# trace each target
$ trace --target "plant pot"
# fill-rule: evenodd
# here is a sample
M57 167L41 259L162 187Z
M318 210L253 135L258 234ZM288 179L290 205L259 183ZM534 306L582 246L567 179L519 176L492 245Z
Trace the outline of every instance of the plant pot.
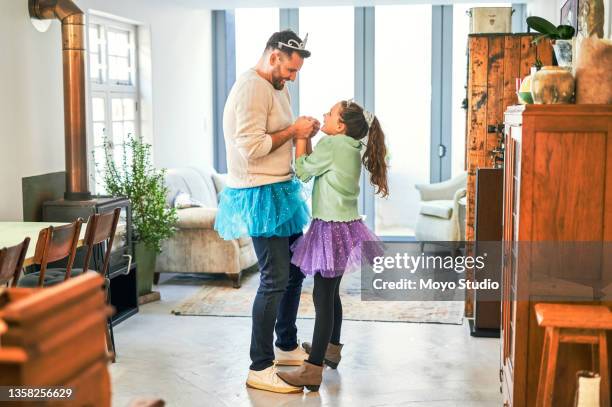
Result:
M152 290L156 259L156 254L155 250L150 248L145 244L139 241L135 246L135 258L137 270L137 278L138 296L149 294Z
M572 67L573 57L574 40L553 40L552 45L554 50L558 65L561 67Z
M573 76L568 68L553 66L546 66L534 74L532 80L531 89L534 103L539 104L565 104L572 103L575 86L575 81Z

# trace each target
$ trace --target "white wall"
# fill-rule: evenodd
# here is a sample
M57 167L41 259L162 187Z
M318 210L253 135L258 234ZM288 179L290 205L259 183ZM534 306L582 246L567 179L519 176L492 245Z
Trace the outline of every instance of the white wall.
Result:
M560 24L560 10L566 0L532 0L528 5L528 15L533 15L543 17L556 24ZM607 38L612 38L612 0L604 0L604 5L606 12L605 33L604 33Z
M61 38L59 21L54 21L48 32L38 33L30 23L26 0L0 0L2 11L0 18L0 220L22 220L21 177L65 170L64 147ZM84 10L94 9L137 21L150 33L151 53L151 85L152 111L149 115L153 120L147 125L152 131L155 165L159 167L206 164L212 164L212 130L211 11L162 0L77 0L77 4Z

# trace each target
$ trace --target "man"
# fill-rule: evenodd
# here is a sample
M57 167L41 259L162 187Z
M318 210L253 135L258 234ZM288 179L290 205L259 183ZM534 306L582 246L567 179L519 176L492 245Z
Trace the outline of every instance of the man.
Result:
M252 238L260 270L260 284L253 304L250 355L252 361L247 380L247 386L280 393L301 392L302 388L286 384L276 376L275 364L301 365L308 355L298 346L296 320L303 277L299 269L290 263L290 245L300 236L309 216L301 191L301 184L295 179L291 165L293 138L309 138L318 131L320 123L313 118L301 117L294 121L286 81L294 81L306 58L310 56L303 41L291 30L273 33L268 41L264 52L256 66L240 76L232 88L225 106L223 122L228 168L227 186L221 194L215 228L224 239L235 239L246 234ZM273 347L274 330L278 339Z

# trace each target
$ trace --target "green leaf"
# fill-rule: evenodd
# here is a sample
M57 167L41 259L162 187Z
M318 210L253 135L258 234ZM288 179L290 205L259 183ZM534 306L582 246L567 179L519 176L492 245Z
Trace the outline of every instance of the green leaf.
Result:
M557 27L557 31L559 39L570 39L574 37L575 31L574 27L567 25L561 25Z
M545 34L552 34L557 33L557 28L554 24L547 20L543 18L535 16L531 16L526 19L528 26L532 29L540 33Z

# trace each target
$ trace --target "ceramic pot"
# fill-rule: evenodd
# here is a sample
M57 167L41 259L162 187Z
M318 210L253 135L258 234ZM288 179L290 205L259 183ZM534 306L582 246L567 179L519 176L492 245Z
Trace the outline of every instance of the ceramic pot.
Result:
M571 67L573 60L573 40L554 40L552 43L558 65L562 67Z
M141 242L137 242L135 245L135 259L137 267L137 279L138 295L141 296L152 292L153 281L156 259L157 256L155 250L150 248L145 244Z
M531 89L534 103L539 104L565 104L572 103L575 86L575 81L573 76L569 69L555 66L546 66L533 75Z

